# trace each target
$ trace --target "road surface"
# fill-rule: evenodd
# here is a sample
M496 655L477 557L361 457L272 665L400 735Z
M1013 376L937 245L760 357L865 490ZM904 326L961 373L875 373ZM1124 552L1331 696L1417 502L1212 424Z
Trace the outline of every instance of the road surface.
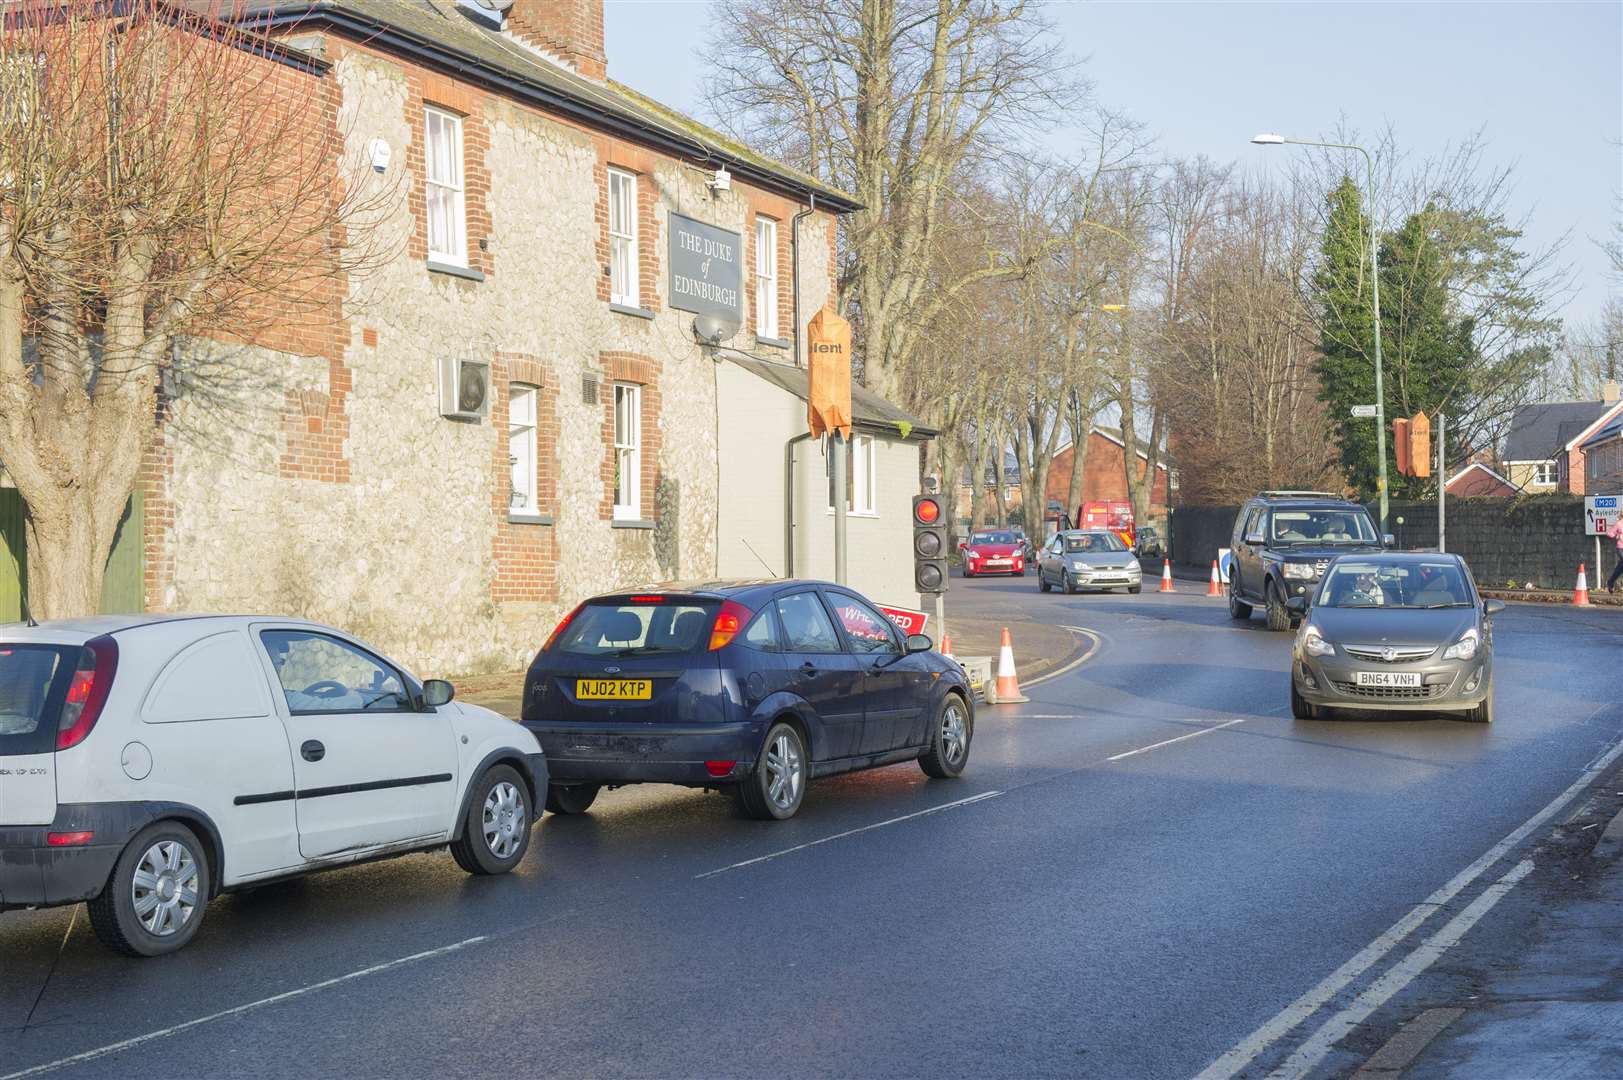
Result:
M1286 702L1289 636L1230 622L1224 604L1185 582L1176 595L1040 595L1032 578L953 582L953 609L995 619L1034 620L1091 631L1099 645L1083 664L1028 689L1030 704L981 709L967 773L958 781L928 781L913 764L813 784L798 818L778 825L738 820L724 798L660 786L606 792L586 818L543 820L525 866L505 879L470 880L442 852L358 867L215 901L199 939L176 957L128 962L101 949L79 908L0 915L0 1075L308 1077L533 1075L628 1076L1258 1076L1285 1064L1297 1075L1347 1075L1360 1060L1328 1039L1375 998L1379 976L1400 981L1416 949L1465 912L1472 944L1492 943L1492 907L1544 822L1618 742L1623 714L1612 686L1623 626L1616 613L1515 605L1497 620L1498 717L1491 729L1449 719L1293 721Z

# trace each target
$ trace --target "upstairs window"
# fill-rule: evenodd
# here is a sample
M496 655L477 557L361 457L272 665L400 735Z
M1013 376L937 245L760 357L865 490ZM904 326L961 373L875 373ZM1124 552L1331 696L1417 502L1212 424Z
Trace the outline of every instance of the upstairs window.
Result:
M536 470L537 457L536 428L538 391L536 387L512 383L509 394L508 449L511 476L510 515L534 516L539 514Z
M467 266L467 242L464 183L462 118L435 108L426 108L425 113L425 184L429 259L459 266Z
M608 173L609 191L610 282L610 301L630 308L640 306L639 283L639 257L637 237L637 179L634 174L611 168Z
M755 278L756 334L762 338L779 338L778 313L777 248L777 221L759 216L756 221L756 259Z

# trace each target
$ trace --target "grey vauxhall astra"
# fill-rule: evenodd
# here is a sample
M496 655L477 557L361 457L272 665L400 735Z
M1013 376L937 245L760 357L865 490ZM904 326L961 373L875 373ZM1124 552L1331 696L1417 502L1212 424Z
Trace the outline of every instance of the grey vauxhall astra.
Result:
M1504 609L1503 601L1481 599L1465 561L1452 553L1387 553L1341 556L1330 563L1309 608L1306 597L1291 597L1286 606L1302 620L1293 649L1290 704L1296 719L1319 719L1328 708L1463 713L1466 719L1489 724L1493 717L1493 616Z

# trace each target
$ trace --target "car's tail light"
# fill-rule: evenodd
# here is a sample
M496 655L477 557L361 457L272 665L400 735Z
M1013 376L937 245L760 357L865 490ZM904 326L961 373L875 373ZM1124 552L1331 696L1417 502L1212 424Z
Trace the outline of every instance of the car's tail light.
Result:
M558 623L543 645L541 651L545 652L550 650L572 620L585 605L584 602L563 617Z
M728 645L744 626L753 613L750 609L734 601L724 601L718 611L713 624L708 647L710 651L716 651Z
M86 642L78 666L72 676L58 726L57 750L68 749L84 741L95 725L108 696L117 667L118 651L115 641L110 636L101 636Z
M666 597L662 595L634 595L629 597L630 603L643 604L661 604L665 602Z
M47 845L51 847L81 846L89 844L94 839L94 833L90 831L78 831L74 832L51 832L47 834Z
M714 778L722 778L728 776L732 771L737 762L730 760L711 760L704 763L709 775Z

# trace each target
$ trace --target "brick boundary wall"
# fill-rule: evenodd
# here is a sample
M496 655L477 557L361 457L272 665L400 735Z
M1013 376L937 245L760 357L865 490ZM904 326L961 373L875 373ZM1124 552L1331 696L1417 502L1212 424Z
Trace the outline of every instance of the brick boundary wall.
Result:
M1464 557L1480 586L1504 589L1509 582L1549 589L1571 589L1580 562L1594 572L1595 540L1584 533L1583 498L1559 493L1507 498L1448 498L1446 548ZM1176 561L1203 567L1216 557L1218 548L1229 546L1238 506L1175 507L1170 527L1173 556ZM1389 526L1400 549L1436 548L1437 505L1433 502L1393 503L1389 505ZM1600 570L1603 582L1617 562L1616 546L1602 538ZM1378 521L1378 505L1370 505L1371 514Z

